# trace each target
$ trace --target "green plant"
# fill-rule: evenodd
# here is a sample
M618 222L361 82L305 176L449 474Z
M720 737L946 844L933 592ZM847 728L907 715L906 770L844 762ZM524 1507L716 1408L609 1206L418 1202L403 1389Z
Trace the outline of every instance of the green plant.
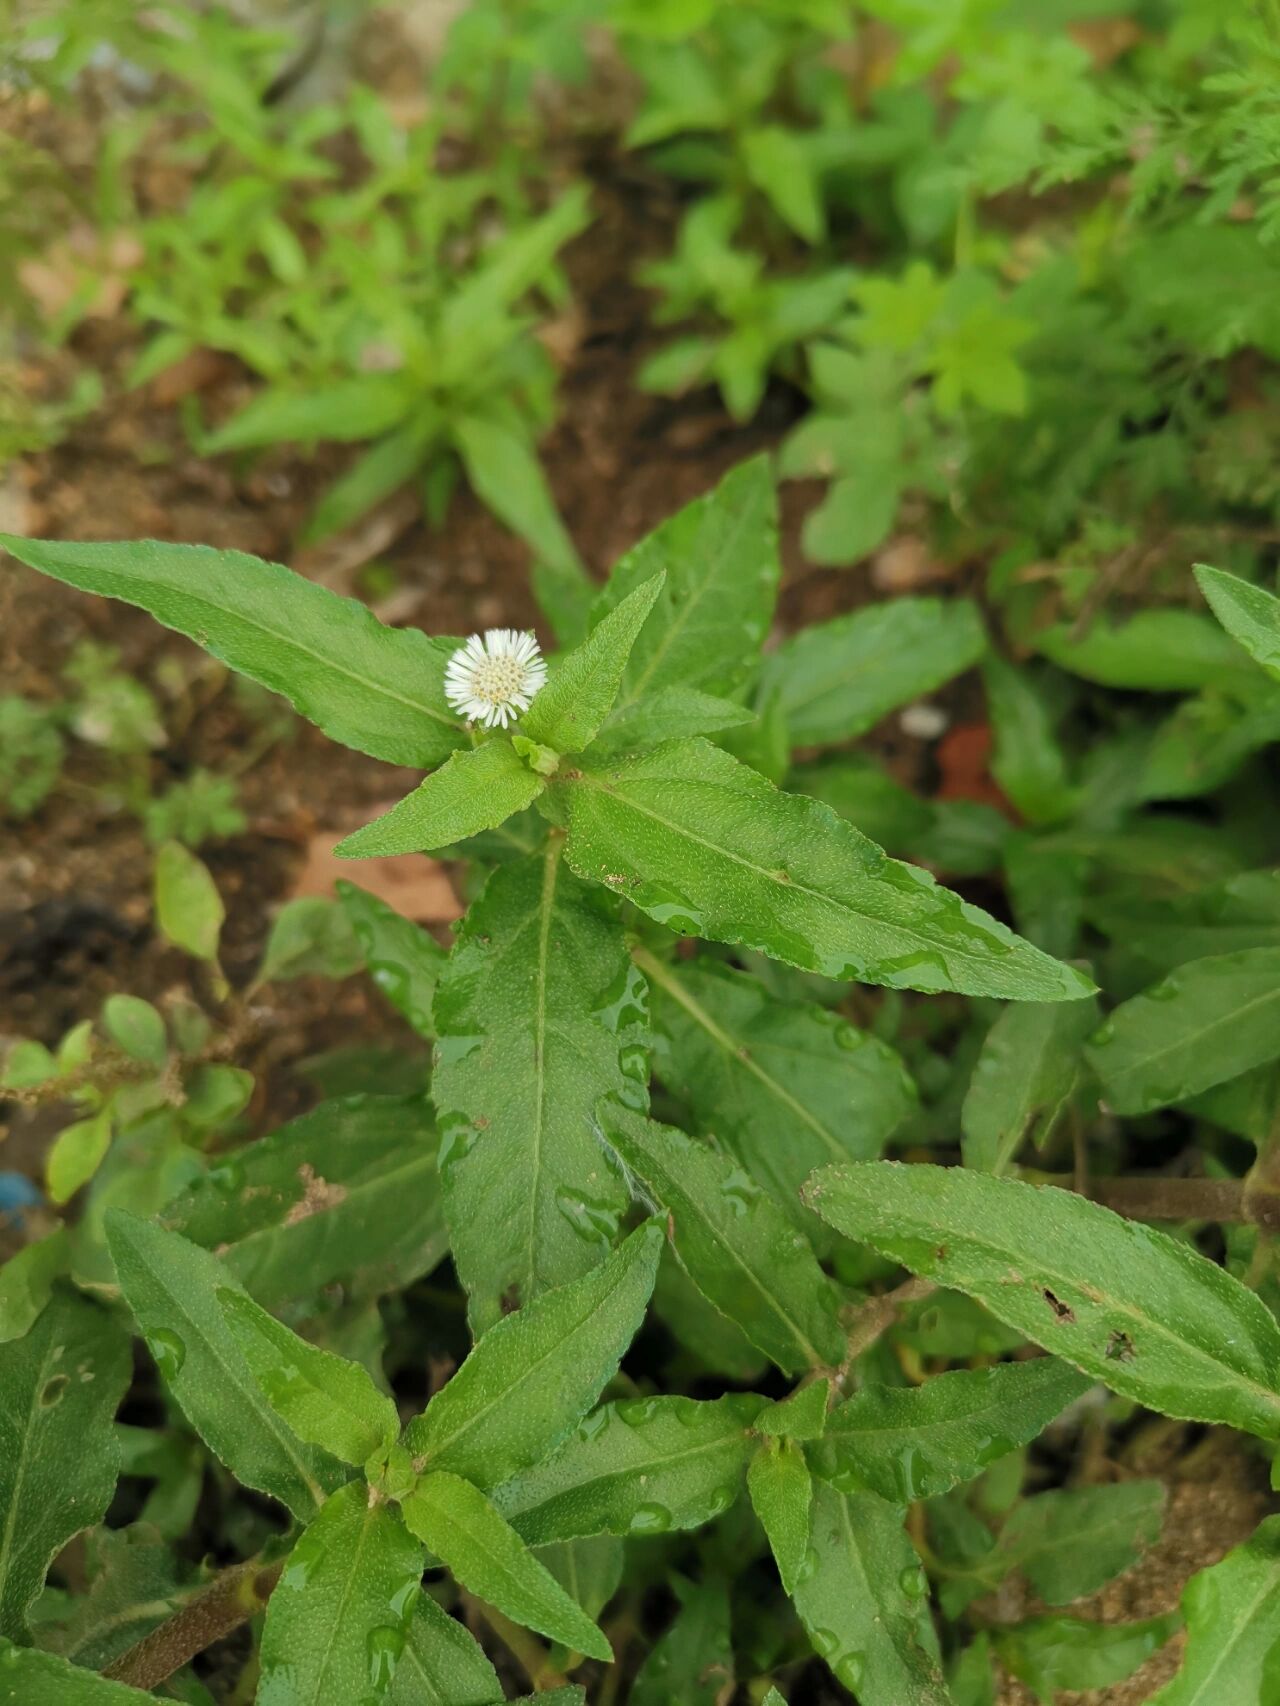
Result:
M1214 612L1148 611L1161 633L1064 635L1053 662L1021 671L993 646L973 604L901 598L802 631L762 657L779 580L770 471L756 460L634 547L600 591L585 638L543 668L531 640L504 629L467 644L382 627L366 609L252 557L185 546L4 541L18 559L74 587L140 604L361 752L429 771L415 791L341 845L351 859L447 847L485 875L450 951L355 886L282 916L251 988L231 993L216 968L217 904L197 859L170 843L156 890L164 931L210 966L212 996L234 1012L273 974L348 974L359 961L433 1052L430 1089L333 1099L258 1142L181 1142L181 1177L144 1163L110 1209L99 1174L77 1224L0 1268L0 1405L21 1450L0 1465L23 1546L0 1569L0 1685L26 1705L205 1694L190 1664L226 1631L266 1614L238 1688L281 1706L346 1699L498 1702L503 1685L456 1610L505 1646L541 1699L628 1688L632 1701L801 1698L813 1654L866 1706L990 1701L995 1658L1043 1698L1127 1676L1180 1627L1179 1615L1105 1625L1063 1610L1133 1564L1161 1529L1164 1492L1124 1455L1144 1411L1239 1431L1266 1458L1280 1439L1280 1343L1273 1262L1278 971L1273 837L1231 801L1250 748L1171 795L1148 784L1173 773L1167 721L1218 692L1240 713L1275 702L1280 604L1259 585L1201 570ZM847 746L879 718L977 664L985 671L999 781L1021 813L981 821L913 799ZM1276 1639L1276 1518L1187 1589L1185 1663L1160 1699L1260 1700ZM117 1534L98 1532L88 1593L41 1592L49 1559L107 1509L121 1463L153 1483L153 1529L130 1531L153 1584L143 1604ZM861 833L859 799L899 838L1007 880L1021 935ZM216 1462L230 1564L203 1577L161 1542L190 1525L192 1474ZM1122 1477L1044 1489L1030 1449L1047 1428L1060 1455L1105 1427ZM132 1331L144 1338L159 1378L145 1431L112 1430ZM1100 737L1082 713L1091 672L1140 692L1191 696L1136 722L1122 702ZM116 1043L159 1072L164 1022L133 1003L106 1019ZM750 741L751 701L766 708L784 791L728 750ZM1203 1172L1149 1167L1153 1117L1195 1144ZM1047 1610L1012 1619L981 1598L1018 1572ZM43 1093L50 1063L15 1050L7 1081ZM73 1458L74 1505L37 1501L31 1491ZM72 1255L89 1225L105 1240L92 1275ZM665 1582L668 1628L650 1637L653 1588ZM234 1483L289 1513L284 1535ZM455 1372L425 1391L422 1369L443 1355ZM430 1276L449 1251L462 1294ZM1117 1004L1104 1021L1087 961Z

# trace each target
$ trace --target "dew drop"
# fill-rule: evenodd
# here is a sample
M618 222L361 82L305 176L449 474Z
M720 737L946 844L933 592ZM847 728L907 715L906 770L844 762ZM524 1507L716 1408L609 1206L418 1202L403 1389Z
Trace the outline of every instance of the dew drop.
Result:
M914 1565L905 1567L899 1577L899 1585L904 1595L910 1599L920 1599L926 1594L928 1587L927 1577L921 1567Z
M673 1515L667 1507L656 1503L642 1503L635 1508L631 1515L629 1527L629 1532L636 1534L656 1534L668 1531L673 1525Z
M403 1629L391 1626L378 1626L369 1631L366 1641L369 1680L375 1690L382 1694L390 1685L399 1659L405 1644L405 1635Z
M865 1669L865 1661L862 1654L855 1652L845 1654L834 1660L831 1668L839 1681L852 1691L856 1691L862 1682Z

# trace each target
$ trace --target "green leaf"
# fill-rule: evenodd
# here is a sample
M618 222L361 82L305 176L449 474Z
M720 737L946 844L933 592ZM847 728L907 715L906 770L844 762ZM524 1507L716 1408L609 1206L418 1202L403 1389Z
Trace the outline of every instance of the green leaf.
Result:
M431 1469L448 1469L491 1489L545 1458L575 1428L610 1378L644 1317L662 1244L661 1229L651 1222L634 1233L604 1263L580 1279L536 1298L489 1329L450 1381L407 1428L403 1443Z
M506 424L490 418L469 415L452 423L451 431L471 485L489 509L532 546L535 552L555 569L579 569L579 556L558 512L538 459L526 439Z
M435 411L429 410L410 419L405 425L386 434L355 459L345 473L324 492L301 533L301 543L311 546L357 523L368 511L401 488L438 454L442 423ZM452 716L441 700L442 713Z
M143 1520L119 1530L101 1526L87 1533L84 1544L86 1588L68 1601L66 1615L53 1622L40 1618L38 1635L41 1646L76 1664L102 1670L207 1589L207 1575L183 1562L155 1526ZM163 1455L170 1441L161 1439L156 1453L156 1436L146 1430L137 1430L156 1455ZM141 1465L125 1461L124 1473L136 1473ZM196 1492L200 1470L196 1468Z
M168 1039L164 1020L160 1013L150 1002L128 994L112 994L104 1002L102 1016L104 1029L115 1044L133 1059L159 1067L164 1065L168 1055Z
M0 1635L25 1640L28 1611L43 1586L49 1564L74 1535L101 1520L114 1493L121 1460L112 1422L131 1375L128 1341L110 1316L75 1293L57 1291L25 1336L0 1347Z
M625 1187L595 1142L591 1121L597 1099L610 1092L643 1103L648 1069L645 981L630 962L614 901L580 883L563 865L558 837L542 851L495 871L464 922L437 991L435 1013L439 1039L433 1087L442 1135L441 1174L457 1269L469 1296L473 1326L482 1330L506 1308L587 1273L605 1257L628 1199Z
M433 1003L437 984L448 957L445 949L424 929L398 913L384 901L341 878L336 885L340 903L355 932L370 976L381 992L420 1036L434 1037Z
M268 1403L301 1440L319 1446L345 1462L359 1467L398 1438L400 1427L395 1403L375 1386L366 1370L358 1364L308 1343L252 1301L246 1293L219 1288L217 1297L227 1323Z
M636 959L651 985L654 1027L660 1038L660 1070L663 1083L690 1107L700 1132L714 1132L766 1190L802 1224L814 1224L798 1200L801 1185L813 1169L827 1162L878 1157L889 1137L916 1105L915 1089L897 1053L826 1007L777 1001L755 978L709 962L661 961L640 949Z
M378 436L396 426L413 403L413 390L403 374L368 373L300 394L271 388L259 394L205 440L202 451L207 455L286 443L313 444L320 440L349 443Z
M418 630L385 628L360 601L340 597L281 566L239 552L156 542L89 544L41 542L0 535L0 544L24 563L84 591L115 597L148 610L159 622L188 636L238 672L287 697L295 709L336 741L390 762L423 768L444 760L463 739L461 726L444 700L443 677L454 642L429 638Z
M671 1584L682 1606L670 1628L656 1642L637 1673L627 1706L719 1706L732 1691L734 1668L729 1589L727 1581L713 1578L694 1584L676 1577Z
M16 1647L0 1638L0 1706L139 1706L155 1697L126 1685L108 1680L92 1671L83 1669L54 1654Z
M110 1108L105 1106L91 1116L64 1127L49 1150L46 1159L46 1180L49 1197L54 1204L64 1205L98 1170L108 1151L112 1133L112 1117Z
M740 140L743 163L750 180L767 199L780 218L807 243L817 246L825 234L825 212L807 138L803 134L780 125L760 125L745 131Z
M158 849L155 865L154 894L157 925L164 936L176 946L198 959L209 962L216 962L220 933L226 910L205 864L180 843L170 840Z
M814 1470L846 1492L865 1487L887 1499L904 1504L935 1496L975 1477L999 1458L1034 1439L1064 1408L1089 1388L1090 1381L1054 1358L938 1374L916 1387L867 1385L829 1415L824 1438L810 1449Z
M927 872L893 861L822 803L782 791L705 740L668 742L638 758L558 784L568 793L569 835L565 857L579 875L614 888L671 930L755 948L786 963L836 979L856 979L902 987L1039 1000L1078 999L1093 987L1080 973L1053 960L956 895L937 886Z
M1101 1083L1106 1103L1119 1114L1139 1114L1195 1094L1280 1056L1280 947L1259 947L1192 961L1170 972L1161 982L1117 1007L1093 1038L1086 1054Z
M665 1215L674 1249L699 1290L746 1333L753 1343L787 1373L840 1364L846 1341L837 1321L837 1297L804 1236L740 1166L703 1142L607 1101L598 1114L605 1140L616 1149L642 1197Z
M1273 679L1280 680L1280 599L1266 590L1227 572L1204 565L1196 565L1194 572L1197 583L1215 615L1226 630Z
M1049 1491L1023 1501L1015 1509L1000 1534L996 1557L1002 1568L1020 1567L1038 1596L1049 1606L1067 1605L1090 1594L1131 1567L1160 1536L1166 1497L1163 1483L1149 1480Z
M755 1431L767 1437L810 1441L820 1439L825 1431L830 1393L830 1381L819 1379L797 1389L785 1399L768 1404L755 1421Z
M233 1278L217 1259L176 1234L115 1208L106 1217L107 1238L121 1288L166 1385L196 1431L242 1483L277 1499L298 1517L306 1520L345 1476L341 1465L326 1453L300 1443L267 1403L223 1315L215 1294L219 1287L235 1288Z
M1005 1008L986 1034L961 1111L965 1165L984 1171L1001 1173L1029 1137L1038 1149L1046 1143L1069 1103L1080 1076L1082 1045L1098 1021L1095 1001L1072 1003L1023 1003Z
M918 1558L903 1529L901 1511L870 1492L843 1494L822 1480L814 1481L810 1561L792 1593L796 1608L814 1646L840 1682L857 1694L861 1706L950 1706L928 1604L928 1585Z
M67 1270L69 1263L69 1237L66 1227L60 1227L47 1236L25 1246L0 1267L0 1346L25 1335L49 1301L54 1281Z
M1027 1684L1045 1706L1058 1699L1060 1690L1082 1691L1105 1687L1128 1677L1175 1634L1180 1621L1176 1613L1139 1622L1102 1624L1066 1616L1045 1616L996 1634L995 1646L1004 1668Z
M1076 794L1067 775L1065 759L1054 732L1050 711L1029 670L1017 667L993 651L984 658L983 676L994 741L990 772L1026 822L1035 825L1053 824L1072 814Z
M593 1658L609 1661L614 1656L607 1640L476 1486L456 1474L436 1470L425 1475L401 1504L404 1520L414 1534L442 1560L462 1585L516 1621Z
M661 569L667 574L653 616L638 637L624 673L619 705L620 711L666 687L675 686L717 696L728 695L750 677L772 618L780 572L774 487L768 460L760 456L730 471L712 492L694 501L645 538L617 564L597 603L597 614L609 611Z
M1247 1542L1231 1551L1217 1563L1193 1576L1183 1592L1181 1607L1188 1635L1181 1668L1171 1682L1153 1696L1149 1706L1221 1706L1230 1699L1243 1702L1271 1700L1264 1684L1271 1679L1267 1661L1280 1641L1280 1515L1266 1518Z
M344 911L334 901L319 896L304 896L286 902L275 916L256 978L258 984L307 976L319 976L342 980L362 968L363 958L357 937Z
M371 1501L363 1481L353 1481L334 1493L297 1541L268 1604L260 1651L261 1677L257 1698L261 1706L335 1706L339 1702L385 1700L408 1635L422 1573L423 1553L385 1503Z
M522 720L522 733L559 753L578 753L590 744L607 718L617 696L626 665L641 630L664 584L666 571L659 571L598 620L585 641L554 664L548 683L537 694Z
M264 1306L311 1295L340 1280L348 1296L365 1299L405 1285L436 1267L448 1248L436 1164L437 1142L426 1097L366 1095L326 1102L271 1135L223 1156L212 1170L164 1209L164 1223L205 1248L221 1252L221 1272L233 1274Z
M863 733L891 711L929 693L974 665L985 652L986 638L976 607L970 601L904 597L880 603L808 628L790 638L766 659L761 677L761 694L778 693L795 746L831 745Z
M1027 1337L1121 1393L1175 1417L1222 1422L1270 1438L1280 1437L1280 1327L1255 1294L1183 1243L1069 1192L933 1165L871 1162L819 1171L806 1188L810 1205L840 1231L946 1287L966 1292Z
M777 1440L761 1446L749 1465L747 1479L752 1505L768 1537L785 1593L793 1595L808 1556L813 1482L801 1448L792 1440Z
M609 1404L590 1414L554 1456L507 1483L494 1494L496 1505L531 1545L598 1534L647 1534L695 1528L723 1513L739 1495L754 1443L747 1432L762 1403L755 1394L737 1394L702 1402L677 1395Z
M500 737L455 754L389 811L344 839L334 851L342 858L380 857L445 847L496 826L531 804L545 786L544 779L523 763L509 740Z
M755 721L755 712L735 702L679 685L671 685L659 689L609 716L592 744L594 754L634 751L649 747L671 738L712 733L749 724Z
M428 1593L421 1593L416 1600L403 1653L398 1664L389 1698L393 1706L493 1706L502 1699L501 1682L485 1654L463 1623L443 1610Z
M1071 624L1058 624L1029 636L1036 650L1063 669L1103 686L1157 692L1194 691L1213 686L1229 689L1251 681L1253 671L1227 637L1206 615L1173 607L1140 609L1120 623L1097 618L1079 635Z

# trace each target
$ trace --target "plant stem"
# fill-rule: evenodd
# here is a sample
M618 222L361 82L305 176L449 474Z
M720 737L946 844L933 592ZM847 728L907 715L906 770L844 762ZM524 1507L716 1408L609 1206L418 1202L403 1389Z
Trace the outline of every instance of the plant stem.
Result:
M223 1570L206 1591L116 1659L103 1673L107 1677L145 1691L157 1687L217 1640L222 1639L264 1608L283 1570L283 1561L265 1567L255 1560Z

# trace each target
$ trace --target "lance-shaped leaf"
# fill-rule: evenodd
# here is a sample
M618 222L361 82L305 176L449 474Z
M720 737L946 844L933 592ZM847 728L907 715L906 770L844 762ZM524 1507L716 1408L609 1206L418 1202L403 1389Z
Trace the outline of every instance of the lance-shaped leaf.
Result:
M612 1092L643 1103L647 1076L645 981L630 962L614 902L581 884L560 860L561 843L554 838L545 851L495 871L465 921L437 991L435 1014L439 1038L433 1088L443 1134L441 1175L457 1270L469 1294L472 1326L480 1332L513 1305L585 1274L605 1257L628 1199L625 1187L594 1140L590 1119L597 1099Z
M815 1649L864 1706L951 1706L928 1606L928 1583L903 1528L901 1510L869 1492L843 1493L819 1479L813 1489L810 1556L791 1596Z
M666 1215L674 1250L699 1290L787 1373L840 1363L846 1341L837 1320L837 1298L804 1235L736 1162L702 1142L613 1103L603 1103L598 1113L604 1138L620 1155L643 1197Z
M682 1605L673 1623L654 1645L636 1677L629 1699L629 1706L671 1706L678 1700L682 1706L716 1706L733 1692L734 1664L729 1587L724 1577L713 1577L695 1584L676 1576L671 1585Z
M767 1535L784 1590L792 1595L803 1571L809 1550L813 1481L802 1450L793 1440L778 1439L761 1446L749 1466L747 1479L752 1505Z
M406 1642L421 1583L423 1551L384 1502L371 1502L365 1483L355 1480L334 1493L295 1544L268 1605L260 1651L261 1675L258 1699L265 1706L334 1706L341 1701L385 1700Z
M613 1652L604 1636L477 1487L466 1479L442 1470L423 1476L401 1506L406 1525L447 1566L461 1584L511 1618L575 1650L608 1662Z
M1218 687L1229 690L1251 675L1250 667L1207 615L1179 607L1145 608L1118 622L1095 618L1082 633L1074 622L1051 625L1030 637L1037 650L1058 666L1091 681L1113 687L1164 693Z
M107 1214L107 1238L121 1288L167 1387L205 1443L242 1483L277 1498L304 1521L347 1476L341 1464L327 1453L299 1441L266 1401L215 1298L218 1287L235 1288L234 1278L214 1257L182 1237L116 1208Z
M350 1296L370 1297L406 1284L435 1268L448 1249L436 1162L437 1140L425 1095L388 1097L361 1095L325 1102L261 1140L231 1152L164 1210L164 1223L206 1249L220 1251L223 1275L229 1271L265 1306L313 1294L339 1279Z
M827 1424L827 1409L830 1392L830 1380L820 1378L800 1387L786 1398L768 1404L756 1419L755 1430L766 1437L809 1441L821 1439Z
M360 1365L308 1343L252 1301L245 1293L222 1288L217 1292L219 1304L253 1374L269 1403L300 1439L319 1446L348 1463L359 1466L396 1440L401 1429L394 1401L375 1386L367 1371Z
M1174 970L1156 985L1117 1007L1091 1041L1087 1059L1101 1081L1105 1100L1117 1113L1136 1114L1191 1096L1280 1056L1280 947L1258 947L1193 961Z
M109 1315L80 1296L58 1290L25 1336L0 1347L0 1635L25 1640L27 1612L42 1588L50 1562L75 1534L101 1519L114 1492L121 1459L112 1421L131 1375L128 1340Z
M147 610L162 624L188 636L238 672L287 697L296 709L336 741L393 763L426 767L443 761L466 737L443 695L444 671L457 642L430 638L415 629L387 629L359 600L343 598L281 566L239 552L151 541L89 544L27 540L0 534L0 544L22 562L80 590L117 598Z
M1280 1326L1255 1294L1186 1244L1069 1192L932 1165L871 1162L819 1171L805 1190L811 1206L839 1230L945 1286L969 1293L1012 1327L1119 1392L1174 1417L1226 1423L1269 1438L1280 1437Z
M406 1430L404 1444L427 1468L453 1470L485 1488L495 1487L546 1457L576 1426L616 1370L622 1355L640 1325L653 1285L662 1240L660 1227L651 1223L639 1229L601 1265L581 1279L541 1296L490 1328L453 1377Z
M681 685L669 685L611 714L592 743L596 754L640 750L673 738L711 733L755 722L756 713L740 704Z
M1194 570L1196 581L1215 615L1229 634L1275 679L1280 680L1280 600L1273 594L1235 575L1204 565L1197 565Z
M1066 1406L1088 1389L1090 1382L1069 1366L1052 1358L939 1374L917 1387L866 1386L829 1415L824 1438L810 1449L814 1469L843 1491L865 1487L890 1500L905 1504L937 1495L976 1476L1002 1456L1035 1438Z
M1063 1615L1037 1617L997 1633L994 1644L1004 1668L1027 1685L1044 1706L1050 1706L1065 1691L1093 1691L1128 1678L1178 1630L1179 1620L1176 1613L1135 1622L1101 1623Z
M475 748L459 751L386 813L345 838L334 851L342 858L380 857L441 848L502 824L507 818L529 806L545 786L544 779L524 764L507 738L496 737Z
M503 1698L500 1680L481 1647L462 1622L445 1612L428 1593L418 1595L409 1627L408 1638L396 1671L389 1698L393 1706L493 1706Z
M521 733L559 753L577 753L590 743L606 719L617 696L626 664L637 638L663 586L665 571L659 571L629 594L597 622L586 640L554 664L548 684L540 690L521 721Z
M84 1537L87 1589L71 1598L57 1621L41 1618L39 1634L41 1645L76 1664L93 1669L105 1669L150 1632L208 1590L207 1574L188 1565L151 1524L144 1520L119 1530L100 1525ZM149 1442L156 1438L149 1430L139 1430Z
M1182 1667L1172 1681L1152 1697L1151 1706L1221 1706L1228 1701L1266 1701L1264 1678L1273 1682L1276 1653L1280 1644L1280 1515L1266 1518L1247 1542L1228 1553L1221 1561L1193 1576L1182 1595L1182 1610L1188 1632Z
M340 903L358 939L370 977L390 1003L424 1037L434 1037L433 1004L435 991L447 957L446 951L425 929L397 913L387 903L350 882L340 879L336 885Z
M779 792L766 779L704 740L675 741L611 768L579 772L561 783L569 808L568 861L581 876L615 889L674 931L755 948L784 962L828 976L913 988L1040 1000L1074 999L1091 992L1089 980L1036 949L916 868L895 861L815 799Z
M66 1228L60 1227L44 1238L25 1246L0 1266L0 1345L24 1336L48 1303L54 1282L69 1266L69 1240Z
M983 1042L961 1112L965 1164L983 1171L1001 1172L1029 1136L1038 1146L1047 1140L1069 1101L1079 1077L1083 1042L1097 1022L1096 1004L1090 1000L1073 1003L1022 1003L1008 1007L999 1015Z
M704 1403L677 1395L608 1404L587 1417L555 1455L503 1486L494 1495L497 1506L531 1545L597 1534L647 1534L698 1527L725 1511L738 1495L755 1444L748 1431L763 1401L755 1394L734 1394Z
M718 696L730 693L750 677L771 621L780 573L774 484L767 460L760 456L732 470L714 491L686 506L638 544L616 566L597 603L598 611L613 609L661 569L667 573L654 613L637 639L625 671L618 705L621 710L667 686L679 686Z
M779 1203L812 1226L799 1200L800 1187L813 1169L829 1162L874 1158L917 1101L914 1087L899 1056L887 1045L852 1026L840 1015L813 1004L779 1002L752 977L712 963L662 962L642 949L636 957L652 988L654 1026L661 1038L660 1074L665 1084L689 1106L701 1131L713 1131Z
M761 697L777 694L795 746L827 745L859 736L892 710L929 693L978 662L986 647L986 638L976 606L967 599L901 598L883 602L808 628L785 641L766 661L761 676Z
M0 1638L0 1706L145 1706L154 1696L75 1665L52 1653L20 1648Z

